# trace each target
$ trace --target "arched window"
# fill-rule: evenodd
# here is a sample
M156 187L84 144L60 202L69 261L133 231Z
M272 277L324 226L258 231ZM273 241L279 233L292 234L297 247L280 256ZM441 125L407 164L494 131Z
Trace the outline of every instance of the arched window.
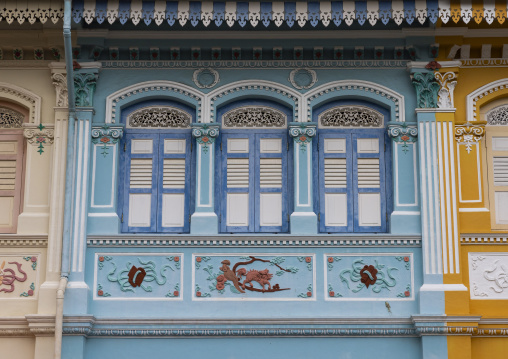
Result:
M313 121L318 122L318 168L319 214L320 232L386 232L386 170L385 143L385 124L389 116L385 109L373 104L359 101L334 101L321 106L313 111Z
M17 219L20 212L21 202L23 160L24 148L24 141L22 131L22 126L28 116L28 110L22 107L9 102L0 102L0 233L16 233L17 227Z
M121 193L123 226L121 231L128 232L173 232L184 233L189 232L189 222L192 198L192 158L191 123L195 121L195 109L177 102L157 100L138 103L122 109L121 117L126 127L124 139L123 166L124 173L123 187Z
M217 156L221 177L217 199L220 210L221 232L287 232L290 202L291 177L288 171L290 160L287 126L292 120L292 110L275 102L258 100L245 100L226 105L218 110L218 117L222 125L221 149Z

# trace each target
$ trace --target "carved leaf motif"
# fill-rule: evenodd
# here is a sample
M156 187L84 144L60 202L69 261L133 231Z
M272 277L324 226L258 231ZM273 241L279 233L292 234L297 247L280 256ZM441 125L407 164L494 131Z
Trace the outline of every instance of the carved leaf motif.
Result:
M223 123L224 127L285 127L286 123L287 117L283 112L272 108L262 107L257 107L245 106L227 112L223 117Z
M150 128L165 127L170 127L185 128L189 127L192 118L190 114L174 107L165 106L163 107L147 107L134 112L127 117L127 121L130 127L146 127Z
M21 128L23 123L24 115L16 111L6 108L0 107L0 128Z
M323 112L319 117L319 121L322 126L329 127L380 127L383 123L383 115L377 111L376 111L365 106L337 106Z

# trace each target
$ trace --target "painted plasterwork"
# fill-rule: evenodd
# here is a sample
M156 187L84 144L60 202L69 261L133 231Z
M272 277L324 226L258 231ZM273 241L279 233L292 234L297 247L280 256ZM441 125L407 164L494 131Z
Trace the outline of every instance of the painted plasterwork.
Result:
M36 294L38 266L39 256L34 254L32 255L0 255L0 299L34 298Z
M508 299L508 253L468 253L470 291L471 299L494 299L499 300Z

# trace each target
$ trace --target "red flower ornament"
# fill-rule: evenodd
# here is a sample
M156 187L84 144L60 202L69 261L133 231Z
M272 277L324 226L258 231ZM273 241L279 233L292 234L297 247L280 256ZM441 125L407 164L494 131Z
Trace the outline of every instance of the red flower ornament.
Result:
M408 297L410 296L410 291L405 291L404 294L407 298Z
M201 262L202 261L201 257L196 257L196 262Z
M97 259L101 262L105 261L104 260L104 257L102 256L101 256Z
M103 291L101 290L99 290L97 294L100 296L103 296Z
M108 137L104 136L105 137L102 137L100 141L103 143L107 143L111 141L110 140Z
M328 261L329 263L333 263L334 261L333 257L328 257Z
M410 138L410 137L406 135L402 135L404 136L401 136L401 140L405 142L411 139Z
M199 291L197 291L196 294L197 297L200 297L201 296L201 292Z
M177 262L179 262L180 259L177 255L175 258L174 256L174 261Z
M405 258L404 256L404 261L407 262L409 262L409 258L407 255Z
M33 296L34 293L32 289L28 290L27 294L29 295L27 296Z
M307 297L312 297L312 292L308 291L307 293Z
M312 258L310 257L306 257L305 259L306 263L310 263L312 260Z
M175 297L178 297L179 295L179 291L174 291L174 293L173 293Z
M335 295L334 291L330 291L329 294L330 297L334 297Z

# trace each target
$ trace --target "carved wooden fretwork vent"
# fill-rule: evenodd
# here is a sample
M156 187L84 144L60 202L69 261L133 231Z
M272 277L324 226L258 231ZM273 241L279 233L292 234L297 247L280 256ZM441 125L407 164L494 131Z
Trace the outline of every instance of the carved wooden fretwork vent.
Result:
M23 123L24 118L23 114L5 107L0 107L0 128L21 128Z
M328 109L319 115L318 119L320 127L383 127L383 115L377 111L365 106L356 105L354 106L339 106Z
M281 111L272 108L257 106L245 106L229 111L223 115L223 127L228 128L243 128L247 127L252 128L286 128L287 116Z
M508 125L508 105L503 105L493 109L489 112L488 112L486 117L487 121L487 125Z
M168 106L154 106L142 108L128 115L127 120L127 126L131 128L189 128L192 118L191 114L177 108Z

